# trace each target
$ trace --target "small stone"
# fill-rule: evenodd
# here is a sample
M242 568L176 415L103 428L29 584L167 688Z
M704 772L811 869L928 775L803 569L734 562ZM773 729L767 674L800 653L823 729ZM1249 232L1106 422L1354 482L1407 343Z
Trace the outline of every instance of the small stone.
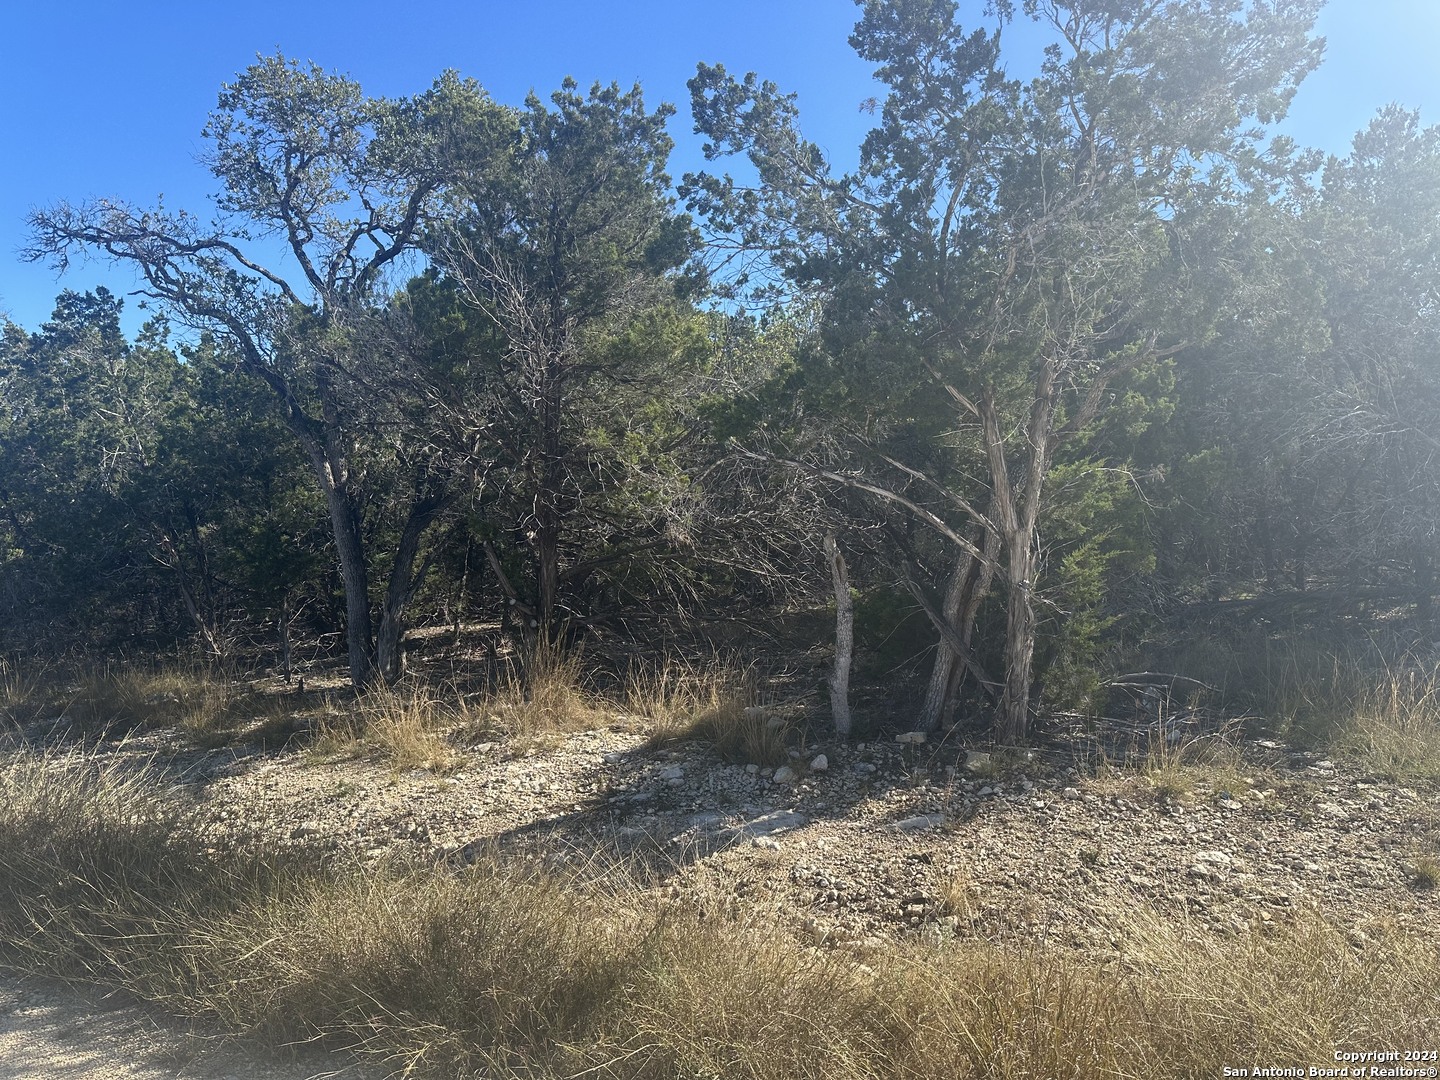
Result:
M872 774L877 771L877 767L873 763L865 762L857 762L853 768L856 773L864 775Z
M911 731L898 734L895 738L895 741L903 745L917 745L924 744L927 740L927 736L925 732L921 731Z
M749 775L753 776L759 774L760 768L757 764L751 763L745 766L744 771Z
M787 765L776 769L772 779L777 783L788 783L792 782L796 779L797 775L794 769Z
M894 828L899 831L906 832L912 832L925 830L943 824L945 819L942 815L918 815L913 817L907 818L895 823Z
M666 781L674 781L683 779L684 775L684 769L678 766L674 766L662 770L659 775L660 779Z
M1195 853L1194 858L1197 862L1207 863L1215 865L1226 866L1232 865L1234 861L1233 857L1227 852L1216 850L1203 850Z
M1062 798L1073 801L1081 799L1080 792L1075 787L1067 787L1062 790Z
M763 836L795 829L808 824L808 819L802 815L788 811L776 811L753 819L732 831L738 836Z
M968 771L973 772L988 768L991 763L991 754L984 752L967 750L963 767Z
M827 771L829 766L828 757L824 754L820 754L811 760L809 767L812 772L820 772Z

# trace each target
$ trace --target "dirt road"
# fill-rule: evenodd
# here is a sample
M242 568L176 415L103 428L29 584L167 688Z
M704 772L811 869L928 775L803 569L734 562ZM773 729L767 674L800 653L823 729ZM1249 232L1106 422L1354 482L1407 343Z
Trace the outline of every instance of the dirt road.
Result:
M343 1059L311 1052L299 1060L264 1059L261 1048L241 1047L232 1042L196 1036L139 1005L57 983L0 975L0 1080L318 1080L323 1077L370 1080L370 1076Z

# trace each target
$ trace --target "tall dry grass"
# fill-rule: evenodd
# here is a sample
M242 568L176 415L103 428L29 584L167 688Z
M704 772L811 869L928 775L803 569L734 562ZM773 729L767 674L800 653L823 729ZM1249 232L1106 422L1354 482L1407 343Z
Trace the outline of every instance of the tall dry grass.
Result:
M1338 752L1363 764L1367 770L1400 782L1440 782L1440 667L1420 668L1391 670L1359 696L1350 715L1331 742Z
M1300 912L1290 925L1224 939L1151 911L1139 898L1119 898L1126 952L1110 962L1095 962L1055 948L901 944L863 956L808 947L791 935L782 913L758 905L728 917L656 902L621 881L559 880L495 858L465 870L328 866L204 853L184 810L147 774L79 758L17 753L0 768L0 960L9 965L123 986L182 1013L275 1042L319 1038L382 1056L397 1069L431 1069L433 1075L601 1076L621 1080L699 1076L761 1079L1213 1077L1227 1064L1324 1065L1336 1047L1433 1046L1440 1033L1434 1001L1440 946L1432 940L1375 932L1362 951L1317 916Z
M759 680L753 665L741 665L733 658L716 658L702 666L670 659L655 665L636 665L627 676L624 705L629 713L642 719L650 730L649 745L652 749L680 741L699 740L710 742L718 754L728 761L774 766L787 763L791 725L783 716L760 706Z
M334 757L367 757L382 761L399 771L419 769L441 773L449 772L460 765L462 759L446 735L464 722L463 708L415 687L375 688L359 696L344 709L327 712L318 722L310 748L316 755Z

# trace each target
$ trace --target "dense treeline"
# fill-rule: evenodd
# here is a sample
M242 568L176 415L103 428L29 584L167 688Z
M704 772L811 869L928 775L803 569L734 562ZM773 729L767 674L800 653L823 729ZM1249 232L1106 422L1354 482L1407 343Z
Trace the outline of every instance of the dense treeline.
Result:
M860 612L931 665L918 723L933 727L964 701L995 717L998 736L1019 741L1039 703L1072 702L1094 687L1109 646L1193 611L1303 597L1342 614L1382 605L1419 640L1430 637L1438 512L1440 134L1397 106L1383 108L1346 157L1324 160L1267 133L1322 50L1310 35L1318 0L998 3L993 25L963 28L950 0L869 0L851 41L887 88L854 172L839 175L803 134L795 102L770 83L703 65L691 85L694 120L711 160L738 156L739 175L667 176L670 109L612 85L504 106L453 72L411 99L371 99L350 79L269 56L225 87L205 132L218 191L216 219L108 200L35 212L32 257L58 263L90 250L132 266L157 317L126 341L113 295L65 293L38 330L6 326L0 354L0 596L6 649L193 642L215 657L259 639L342 634L356 685L399 678L407 625L503 615L508 632L551 639L597 631L643 639L656 620L735 611L829 590L825 540L833 536L861 594ZM1040 58L1007 56L999 30L1015 17L1039 20L1053 41ZM894 635L897 611L915 613L925 632Z

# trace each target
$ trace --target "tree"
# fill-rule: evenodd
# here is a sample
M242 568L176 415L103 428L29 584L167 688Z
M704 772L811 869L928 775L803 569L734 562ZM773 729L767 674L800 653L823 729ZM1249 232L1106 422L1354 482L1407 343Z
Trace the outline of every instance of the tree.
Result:
M1248 295L1183 375L1183 416L1195 462L1193 498L1224 502L1229 535L1213 571L1230 585L1276 594L1334 589L1347 608L1371 599L1415 602L1423 626L1430 618L1435 537L1440 531L1440 490L1435 483L1440 409L1434 357L1440 340L1435 288L1440 253L1440 129L1422 127L1417 114L1391 105L1356 135L1351 154L1327 160L1322 173L1271 202L1269 218L1251 215L1251 230L1263 238L1264 258L1247 268Z
M693 227L675 208L665 167L672 143L665 131L670 105L647 112L640 89L597 85L583 96L570 80L545 103L533 94L526 102L515 143L468 179L449 227L431 232L431 250L449 279L426 287L432 309L435 288L451 287L467 306L472 352L430 396L450 421L450 446L475 477L501 477L513 530L529 549L535 590L522 604L545 638L553 640L563 620L589 614L574 604L576 592L590 579L682 538L686 484L677 461L697 433L681 392L704 366L712 349L705 323L686 299L682 269L694 246Z
M866 0L851 42L888 88L854 174L834 176L820 151L800 136L795 101L752 75L738 82L719 67L702 67L691 85L697 129L708 136L707 155L747 154L760 183L753 187L706 174L686 179L691 203L736 249L768 256L759 284L817 290L829 298L825 348L853 381L887 382L885 421L943 444L949 468L939 475L873 449L868 460L888 462L889 482L840 477L913 514L958 552L943 613L940 656L967 661L967 630L951 624L990 572L1006 590L1005 669L996 722L996 738L1014 743L1027 735L1037 631L1036 597L1044 567L1037 533L1054 494L1048 483L1062 455L1082 460L1098 419L1123 386L1207 335L1215 298L1205 275L1206 244L1223 240L1224 211L1272 176L1257 126L1281 117L1300 79L1319 62L1320 44L1308 37L1319 0L1242 3L1237 0L1025 0L1022 12L1051 37L1032 79L1010 77L1001 32L1017 18L1015 4L997 0L989 27L966 31L953 0ZM943 428L910 422L933 412L937 394L951 406Z
M43 642L55 647L147 638L167 642L190 629L213 658L225 653L230 622L240 615L269 616L280 596L313 576L316 547L311 524L322 511L304 493L289 435L271 414L261 386L228 373L212 341L202 341L182 358L171 346L163 319L148 322L134 343L125 340L119 324L122 302L101 288L92 294L61 293L51 320L31 335L11 326L0 344L0 396L6 404L0 430L0 532L6 535L0 575L5 584L7 626L17 644ZM214 392L223 378L228 393Z
M447 501L439 465L414 454L383 478L368 473L404 436L388 431L390 449L375 439L374 392L354 377L367 348L367 315L386 298L390 275L413 252L445 186L493 148L514 138L515 119L475 85L447 72L424 94L397 100L366 98L353 80L275 57L262 58L223 90L204 133L211 143L206 162L220 183L219 216L209 224L184 211L144 210L113 200L58 205L32 214L31 259L48 258L63 268L76 251L94 251L134 266L143 280L142 295L159 304L181 324L217 334L236 358L236 368L267 385L326 502L346 601L346 626L351 678L357 685L398 676L404 603L418 585L415 561L419 538ZM399 504L401 523L388 560L367 549L366 515L378 494ZM376 633L370 592L372 575L388 578ZM398 488L375 493L376 480L398 482ZM281 257L293 259L298 272L287 276Z

